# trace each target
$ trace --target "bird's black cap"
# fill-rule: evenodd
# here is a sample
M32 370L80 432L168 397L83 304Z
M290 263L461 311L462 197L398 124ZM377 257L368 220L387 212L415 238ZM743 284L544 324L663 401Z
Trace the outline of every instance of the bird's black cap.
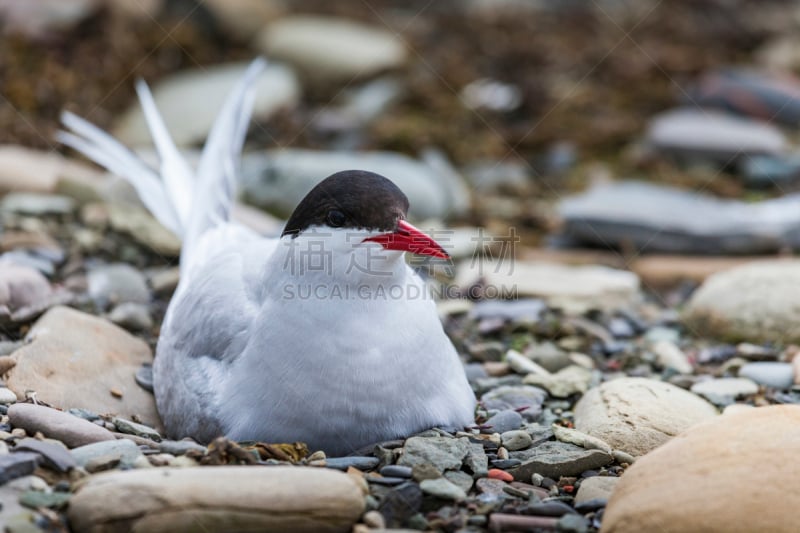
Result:
M406 218L409 205L407 197L392 181L380 175L368 171L346 170L331 175L314 187L297 206L287 222L282 234L295 236L312 226L389 231L394 231L397 227L398 220Z

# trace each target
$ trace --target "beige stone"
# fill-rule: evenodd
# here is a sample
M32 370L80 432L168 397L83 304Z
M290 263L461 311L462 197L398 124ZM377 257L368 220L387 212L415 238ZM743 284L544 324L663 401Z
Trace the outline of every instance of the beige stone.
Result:
M693 425L717 416L717 408L698 396L668 383L642 378L621 378L604 384L587 392L575 406L575 429L601 439L613 447L635 456L644 455Z
M619 477L601 476L594 476L582 480L575 498L575 504L578 504L595 499L609 499L620 479Z
M637 533L645 531L672 533L695 531L709 533L748 533L758 531L777 533L797 531L796 513L800 503L800 465L797 458L800 453L800 407L791 405L764 407L726 415L697 425L636 462L622 477L614 491L605 512L602 533Z
M151 352L147 344L106 320L69 308L59 306L51 309L38 320L27 336L27 343L12 354L17 364L8 371L7 386L16 393L19 399L24 399L27 392L34 391L37 399L58 408L67 409L75 407L88 409L99 414L117 414L126 418L137 416L146 424L157 428L160 424L153 396L137 385L134 376L141 364L152 361ZM112 389L122 393L119 398L111 394Z
M741 341L787 343L800 341L800 306L796 305L800 298L800 260L786 259L776 259L751 263L710 276L692 296L684 312L684 323L694 333L704 335L731 342Z
M184 531L280 531L303 532L348 532L364 511L364 494L357 484L346 474L329 469L301 467L225 466L220 467L157 468L108 473L90 477L70 501L69 518L74 531L94 533L137 531L154 533Z

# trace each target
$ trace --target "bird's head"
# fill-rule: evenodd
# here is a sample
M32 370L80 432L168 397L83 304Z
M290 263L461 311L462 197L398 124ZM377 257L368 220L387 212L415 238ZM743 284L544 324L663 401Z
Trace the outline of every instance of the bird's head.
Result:
M404 193L390 180L373 172L349 170L333 174L314 187L299 204L287 222L281 236L295 238L312 231L320 235L326 234L345 236L349 246L354 247L370 243L377 243L385 250L411 253L446 259L450 256L434 239L415 227L406 220L409 203Z

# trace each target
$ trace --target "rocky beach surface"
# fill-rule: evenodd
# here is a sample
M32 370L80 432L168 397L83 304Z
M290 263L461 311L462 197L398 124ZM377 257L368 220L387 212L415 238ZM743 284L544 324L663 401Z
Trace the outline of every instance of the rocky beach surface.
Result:
M244 531L411 531L482 532L794 531L800 438L800 263L791 256L798 243L797 150L800 91L796 7L786 2L683 3L597 1L583 8L570 3L476 0L460 3L310 3L301 10L285 1L208 0L182 12L178 2L93 0L0 2L5 64L0 76L0 236L0 529L5 532ZM145 158L156 163L132 87L135 76L147 79L173 137L192 161L227 92L256 53L271 61L258 83L253 125L244 154L238 220L266 236L279 235L285 216L315 182L342 168L365 168L393 178L411 200L410 217L452 253L448 265L410 259L431 287L445 330L457 348L478 401L473 425L449 431L433 428L334 458L301 442L234 442L222 437L210 443L166 439L152 395L152 361L165 311L178 282L179 240L149 215L129 185L53 144L60 111L70 108L117 135Z

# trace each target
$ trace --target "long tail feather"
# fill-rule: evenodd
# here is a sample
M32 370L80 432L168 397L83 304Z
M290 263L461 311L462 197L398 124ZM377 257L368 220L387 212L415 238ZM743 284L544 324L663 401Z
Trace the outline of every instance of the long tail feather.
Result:
M195 175L175 145L157 109L150 90L144 82L139 81L136 87L146 121L160 159L160 176L136 155L108 134L87 121L69 112L62 113L62 122L69 131L58 131L56 139L131 182L145 205L158 220L183 240L181 264L185 265L200 236L211 228L229 220L236 189L237 163L243 146L254 101L254 82L266 66L266 61L260 57L251 63L226 100L210 132Z

